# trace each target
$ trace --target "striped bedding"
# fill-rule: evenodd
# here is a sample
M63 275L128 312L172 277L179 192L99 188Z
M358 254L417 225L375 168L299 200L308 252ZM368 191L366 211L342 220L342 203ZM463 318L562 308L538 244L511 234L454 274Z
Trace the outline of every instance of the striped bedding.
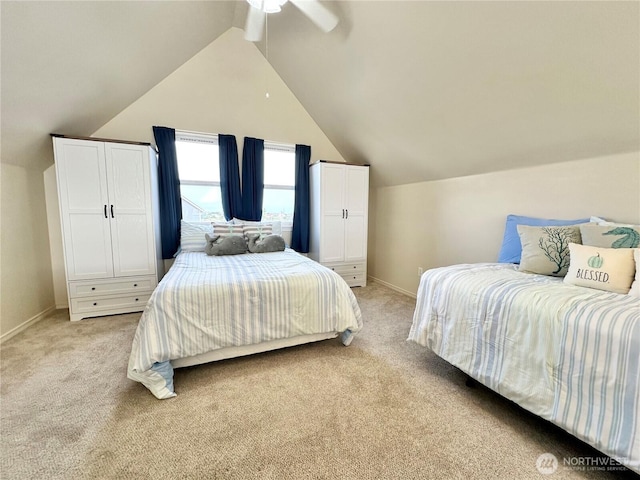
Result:
M428 348L475 379L534 413L558 425L636 472L640 471L640 301L635 297L568 285L558 278L521 273L514 264L468 264L433 269L423 275L418 292L417 303L409 339Z
M158 399L175 396L173 385L173 370L170 361L201 354L222 348L252 345L280 339L320 333L342 333L342 341L348 346L352 336L362 328L361 312L354 295L342 278L334 272L289 249L282 252L220 256L208 256L202 252L184 252L178 255L173 265L154 291L141 317L133 342L128 368L128 377L145 385Z

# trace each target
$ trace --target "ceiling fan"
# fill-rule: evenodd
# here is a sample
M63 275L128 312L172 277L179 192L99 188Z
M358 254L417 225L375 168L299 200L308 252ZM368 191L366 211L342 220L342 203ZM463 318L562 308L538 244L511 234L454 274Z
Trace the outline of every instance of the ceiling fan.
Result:
M288 1L286 0L247 0L250 6L247 16L245 27L245 39L254 42L260 41L262 37L267 14L280 12L282 6ZM324 6L317 0L288 0L294 5L301 11L317 26L322 30L327 33L334 29L338 23L338 17Z

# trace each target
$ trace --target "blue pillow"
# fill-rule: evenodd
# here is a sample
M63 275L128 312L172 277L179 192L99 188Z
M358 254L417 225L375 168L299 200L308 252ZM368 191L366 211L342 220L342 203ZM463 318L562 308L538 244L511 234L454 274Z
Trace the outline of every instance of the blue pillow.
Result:
M513 215L508 215L506 222L503 240L498 261L500 263L520 263L522 248L519 235L517 229L517 225L538 226L560 226L580 224L590 222L590 218L571 220L567 220L547 219L532 217Z

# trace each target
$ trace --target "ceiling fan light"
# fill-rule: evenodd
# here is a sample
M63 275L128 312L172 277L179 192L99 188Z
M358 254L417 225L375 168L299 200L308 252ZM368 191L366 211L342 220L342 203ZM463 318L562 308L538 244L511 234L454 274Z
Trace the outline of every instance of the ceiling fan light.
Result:
M252 7L262 11L265 13L276 13L281 11L281 8L287 0L247 0Z

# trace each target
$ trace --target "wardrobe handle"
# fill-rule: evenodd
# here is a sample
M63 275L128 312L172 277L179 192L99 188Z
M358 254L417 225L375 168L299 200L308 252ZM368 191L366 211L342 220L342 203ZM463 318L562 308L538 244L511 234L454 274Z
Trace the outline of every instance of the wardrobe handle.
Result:
M345 218L348 219L348 210L349 209L345 210L346 214Z
M107 211L107 206L105 203L104 208L104 214L105 218L108 218Z
M342 209L342 217L344 220L345 216L345 211L346 210Z
M114 218L114 209L113 205L110 206L111 218Z

